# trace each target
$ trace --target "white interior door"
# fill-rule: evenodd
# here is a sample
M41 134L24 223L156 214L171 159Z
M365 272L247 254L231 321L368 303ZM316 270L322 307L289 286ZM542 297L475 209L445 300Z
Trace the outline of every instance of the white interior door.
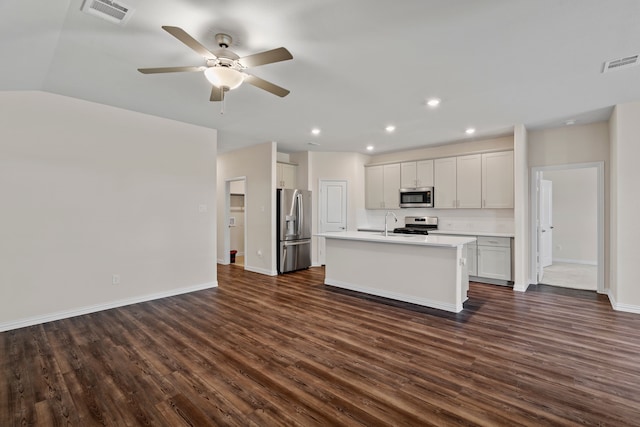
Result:
M334 232L345 231L347 226L347 182L344 180L321 180L319 188L319 228L320 232ZM320 238L318 242L318 256L320 265L325 263L325 254L324 239Z

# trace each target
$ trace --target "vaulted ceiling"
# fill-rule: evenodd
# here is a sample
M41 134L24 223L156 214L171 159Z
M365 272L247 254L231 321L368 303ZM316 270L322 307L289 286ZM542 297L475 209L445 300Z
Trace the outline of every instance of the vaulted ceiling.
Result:
M608 119L614 104L640 100L640 67L634 66L602 74L604 61L640 54L640 2L633 0L428 0L379 1L361 0L122 0L135 11L122 26L82 12L83 0L3 0L0 4L0 91L40 90L218 129L220 152L269 141L277 141L280 150L290 152L312 150L365 152L365 145L375 145L375 153L510 133L519 122L531 129L562 126L569 119L582 123ZM210 50L216 48L215 33L224 32L234 37L231 49L241 56L285 46L295 59L250 69L253 74L292 91L282 99L246 83L227 94L222 115L220 102L209 102L211 86L200 72L142 75L137 68L205 64L201 57L162 29L163 25L181 27ZM424 105L431 96L443 100L437 109ZM477 129L472 137L464 133L468 126ZM383 129L391 123L397 127L391 134ZM311 135L311 128L320 128L320 135Z

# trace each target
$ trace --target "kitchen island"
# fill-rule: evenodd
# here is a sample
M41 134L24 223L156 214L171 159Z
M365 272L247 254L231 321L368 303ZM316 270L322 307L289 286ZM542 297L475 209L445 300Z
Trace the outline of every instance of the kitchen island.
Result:
M474 242L476 238L445 236L403 235L366 232L335 232L318 234L326 239L325 284L337 287L453 312L460 312L463 308L463 302L467 299L468 279L466 260L466 244Z

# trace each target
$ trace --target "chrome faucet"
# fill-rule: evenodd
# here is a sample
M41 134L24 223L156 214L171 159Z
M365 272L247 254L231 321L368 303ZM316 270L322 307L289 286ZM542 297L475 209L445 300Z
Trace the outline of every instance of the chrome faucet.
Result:
M388 236L388 230L387 219L389 214L391 214L394 218L395 222L396 222L398 221L397 217L393 212L389 211L385 213L384 221L385 219L385 228L384 233L385 237Z

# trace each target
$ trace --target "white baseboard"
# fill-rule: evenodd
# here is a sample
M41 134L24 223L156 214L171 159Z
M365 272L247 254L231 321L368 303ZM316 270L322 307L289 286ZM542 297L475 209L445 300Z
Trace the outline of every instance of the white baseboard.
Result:
M597 266L597 261L589 261L573 259L553 258L552 261L554 263L567 263L584 265Z
M636 314L640 314L640 306L618 303L615 299L611 291L612 290L608 290L607 295L610 301L612 308L617 311L627 312Z
M218 283L215 281L202 284L156 293L99 304L88 306L31 317L8 322L0 323L0 332L31 326L39 324L68 318L92 313L129 305L178 295L217 287Z
M521 284L515 283L514 282L513 289L514 291L521 292L526 292L530 284L528 283Z
M277 271L270 270L254 267L249 266L245 265L244 269L248 271L271 276L277 276Z

